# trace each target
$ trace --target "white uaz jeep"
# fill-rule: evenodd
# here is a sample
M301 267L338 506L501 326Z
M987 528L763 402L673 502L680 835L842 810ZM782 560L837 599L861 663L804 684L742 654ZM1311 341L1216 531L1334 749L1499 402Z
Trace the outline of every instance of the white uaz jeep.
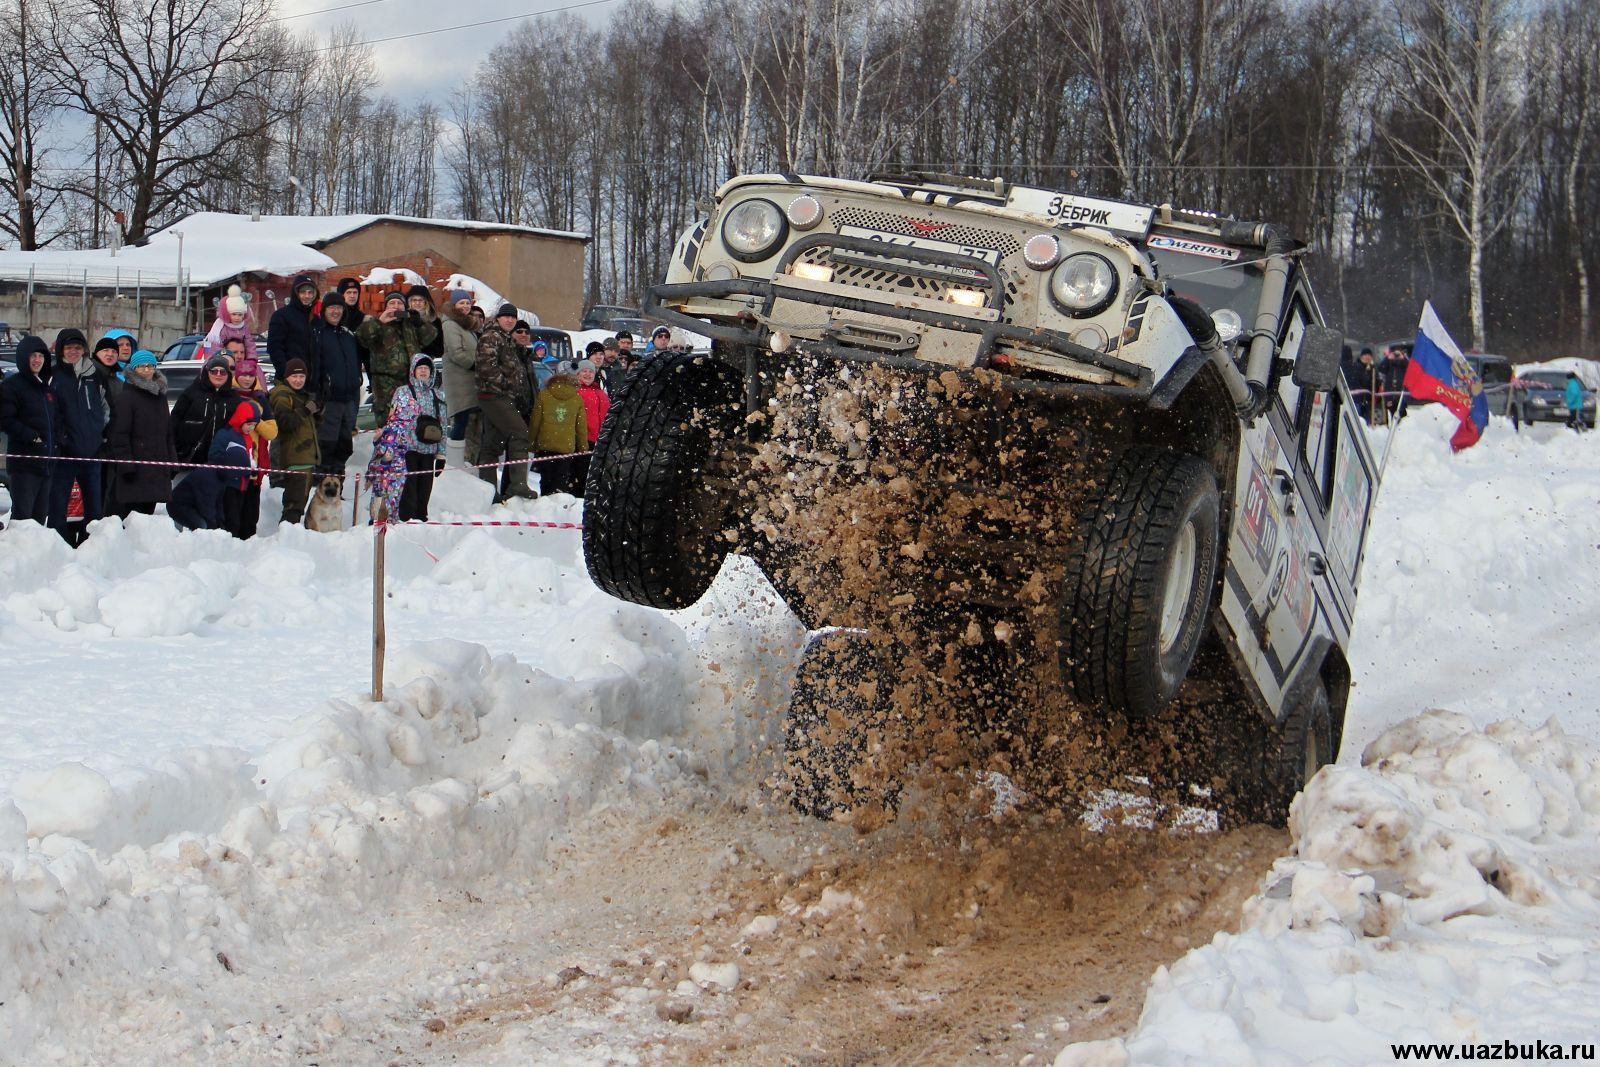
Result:
M948 679L958 656L998 650L987 662L1091 713L1149 722L1179 706L1202 723L1220 701L1246 710L1260 743L1233 745L1233 762L1256 785L1254 815L1279 816L1306 776L1335 756L1350 676L1345 658L1377 468L1337 368L1343 338L1324 324L1290 237L1272 225L951 176L892 176L865 182L788 174L739 177L720 188L709 216L680 238L666 282L649 290L643 314L715 338L712 355L647 358L617 391L591 463L584 518L585 559L600 588L629 601L669 608L689 606L704 594L730 550L752 555L816 638L791 709L791 748L803 751L822 718L905 716L876 696L820 696L821 676L873 673L843 652L862 633L893 633L891 660L934 646L922 666ZM849 737L814 743L795 795L802 807L827 812L851 801ZM1029 701L992 688L968 694L981 730Z

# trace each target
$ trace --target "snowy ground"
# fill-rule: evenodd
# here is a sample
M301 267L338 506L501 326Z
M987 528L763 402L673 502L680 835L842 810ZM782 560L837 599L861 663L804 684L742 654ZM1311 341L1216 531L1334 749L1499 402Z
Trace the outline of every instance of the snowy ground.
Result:
M161 518L103 525L78 553L25 524L0 533L0 637L7 652L0 782L0 1063L480 1063L829 1062L830 1029L882 1029L880 1063L921 1040L919 1062L1194 1063L1386 1063L1392 1042L1595 1042L1600 1028L1600 699L1600 599L1587 581L1600 543L1600 437L1547 428L1517 436L1498 422L1477 448L1452 458L1443 411L1417 411L1398 432L1364 570L1345 751L1297 803L1287 852L1277 838L1190 839L1167 861L1095 836L1057 857L1072 886L1134 910L1147 884L1205 883L1187 896L1151 895L1144 919L1103 915L1105 939L1062 955L1059 970L985 973L989 989L956 1007L1014 1035L931 1029L918 1013L955 1000L963 960L1018 935L1065 945L1095 911L1081 900L1030 926L1050 888L997 874L998 857L1038 827L991 845L962 832L945 857L792 820L762 785L772 770L772 710L781 706L802 634L752 570L736 560L697 609L668 615L610 601L586 580L574 531L410 528L389 539L387 701L368 701L371 534L283 530L251 542L175 532ZM913 962L904 951L865 972L862 953L929 925L904 885L927 886L954 928ZM1103 1004L1073 978L1110 953L1136 972L1134 1002ZM436 519L483 512L487 490L454 472L439 486ZM862 995L797 1004L794 989L822 988L849 967L877 976ZM527 518L572 519L574 504L561 498L528 506Z

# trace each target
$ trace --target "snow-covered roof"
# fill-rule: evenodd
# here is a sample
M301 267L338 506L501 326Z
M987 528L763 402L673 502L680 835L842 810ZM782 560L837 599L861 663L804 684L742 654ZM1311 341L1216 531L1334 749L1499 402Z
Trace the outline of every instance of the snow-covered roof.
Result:
M587 241L586 234L473 221L430 219L396 215L364 214L325 216L244 215L218 212L197 212L151 235L146 244L113 249L20 251L0 250L0 278L20 280L32 277L39 282L136 285L171 285L177 282L180 267L191 285L208 287L249 271L287 276L301 271L326 269L338 265L317 247L382 221L445 229L515 233Z

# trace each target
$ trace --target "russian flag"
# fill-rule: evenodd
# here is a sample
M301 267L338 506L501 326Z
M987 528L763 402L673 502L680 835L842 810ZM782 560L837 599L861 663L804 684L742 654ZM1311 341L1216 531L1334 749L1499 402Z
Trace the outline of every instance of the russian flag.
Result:
M1462 421L1450 442L1453 451L1459 451L1476 443L1489 422L1488 405L1478 378L1456 344L1449 335L1430 302L1425 302L1414 346L1404 378L1405 389L1416 398L1439 401Z

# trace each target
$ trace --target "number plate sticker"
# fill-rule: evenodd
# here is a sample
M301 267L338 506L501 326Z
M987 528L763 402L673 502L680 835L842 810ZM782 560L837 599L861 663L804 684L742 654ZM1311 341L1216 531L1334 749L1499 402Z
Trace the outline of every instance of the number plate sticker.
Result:
M998 250L964 245L942 240L887 233L856 226L845 225L839 227L839 235L864 238L890 245L896 245L952 253L980 260L993 265L999 264L1001 254Z

